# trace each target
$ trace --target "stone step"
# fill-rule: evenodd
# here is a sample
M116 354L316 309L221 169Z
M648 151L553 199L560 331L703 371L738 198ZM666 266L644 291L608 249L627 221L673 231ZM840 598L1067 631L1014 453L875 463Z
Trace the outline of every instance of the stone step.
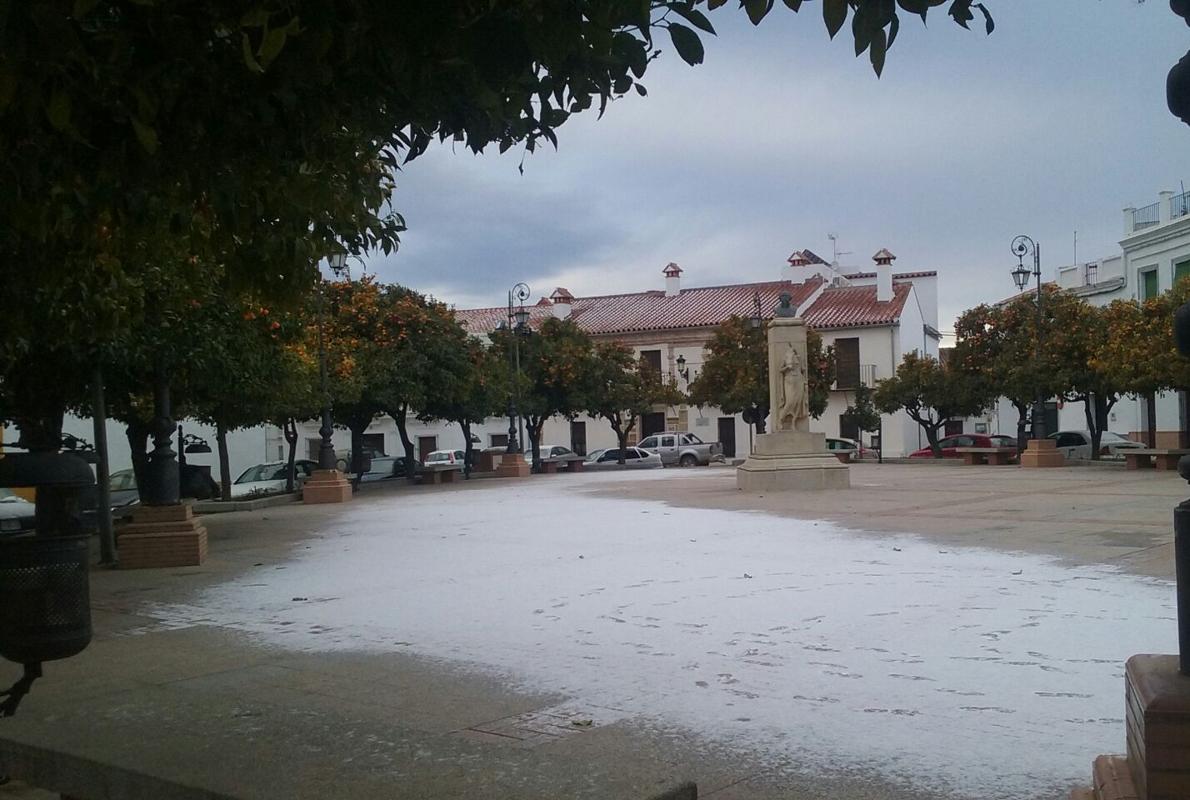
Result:
M1095 759L1092 768L1095 800L1141 800L1129 770L1127 759L1123 756L1101 755Z

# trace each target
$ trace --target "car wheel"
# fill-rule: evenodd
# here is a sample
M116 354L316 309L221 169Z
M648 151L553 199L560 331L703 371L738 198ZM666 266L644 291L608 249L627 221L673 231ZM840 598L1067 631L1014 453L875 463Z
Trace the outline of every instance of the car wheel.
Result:
M697 458L690 454L686 454L680 457L679 464L683 467L692 467L697 465Z

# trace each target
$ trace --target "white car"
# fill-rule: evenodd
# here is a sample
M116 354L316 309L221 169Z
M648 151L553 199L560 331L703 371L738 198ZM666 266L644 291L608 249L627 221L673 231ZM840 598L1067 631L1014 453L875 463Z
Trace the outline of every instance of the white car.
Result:
M431 452L424 460L425 467L437 467L445 464L454 465L460 471L464 470L465 454L464 450L439 450Z
M622 468L637 469L662 468L663 464L660 454L652 453L637 447L627 447L625 454L625 462ZM584 469L606 469L619 468L619 448L607 448L593 451L589 454L584 462Z
M1061 431L1048 435L1048 439L1056 440L1056 448L1068 459L1090 460L1091 456L1091 434L1087 431ZM1130 439L1118 433L1104 431L1101 436L1100 445L1100 458L1108 458L1123 459L1123 450L1146 448L1144 444Z
M35 526L34 512L35 504L17 495L7 488L0 488L0 536L14 535L33 531Z
M242 498L257 495L271 494L286 491L288 462L281 461L255 465L244 471L233 483L231 490L231 498ZM317 468L317 462L310 460L300 459L295 461L295 485L300 486Z

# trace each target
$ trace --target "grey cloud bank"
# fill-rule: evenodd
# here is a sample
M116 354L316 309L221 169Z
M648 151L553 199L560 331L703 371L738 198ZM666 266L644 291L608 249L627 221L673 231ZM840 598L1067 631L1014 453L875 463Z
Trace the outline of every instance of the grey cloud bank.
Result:
M1074 260L1075 229L1080 260L1112 253L1121 232L1120 207L1145 204L1185 176L1187 129L1164 109L1164 74L1190 44L1186 29L1163 3L1136 4L1127 0L1000 1L991 5L999 26L992 36L960 30L940 13L928 29L907 18L879 81L844 39L831 43L812 8L796 16L778 8L758 29L728 8L711 16L721 34L707 43L707 64L689 69L668 50L646 75L649 97L616 101L603 118L579 117L560 129L560 151L541 150L525 159L525 175L518 174L519 152L476 156L441 145L406 167L393 202L411 225L398 254L370 260L369 270L461 306L499 304L510 284L524 279L541 295L562 284L579 295L661 288L660 270L669 260L683 264L687 286L774 278L790 251L807 246L829 257L828 231L838 234L843 264L867 268L874 251L886 246L899 256L899 269L937 269L940 273L943 327L966 307L1011 293L1009 240L1023 231L1042 243L1046 274Z

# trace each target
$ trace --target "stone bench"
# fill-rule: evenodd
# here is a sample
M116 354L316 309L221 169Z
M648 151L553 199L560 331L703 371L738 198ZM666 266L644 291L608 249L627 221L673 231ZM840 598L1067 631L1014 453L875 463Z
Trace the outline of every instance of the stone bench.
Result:
M1136 448L1132 449L1122 449L1118 451L1124 455L1127 470L1132 470L1150 468L1154 466L1158 469L1165 470L1176 470L1179 459L1184 455L1190 454L1190 449L1169 449Z
M422 466L419 470L422 482L431 484L450 483L454 482L456 477L460 470L458 466L454 464L428 464Z
M992 465L1007 465L1017 454L1016 448L1010 447L959 447L955 450L963 457L964 464L971 465L987 464Z
M550 474L557 473L561 471L574 472L582 471L585 459L581 456L571 456L546 459L542 459L541 464L541 472L544 474Z

